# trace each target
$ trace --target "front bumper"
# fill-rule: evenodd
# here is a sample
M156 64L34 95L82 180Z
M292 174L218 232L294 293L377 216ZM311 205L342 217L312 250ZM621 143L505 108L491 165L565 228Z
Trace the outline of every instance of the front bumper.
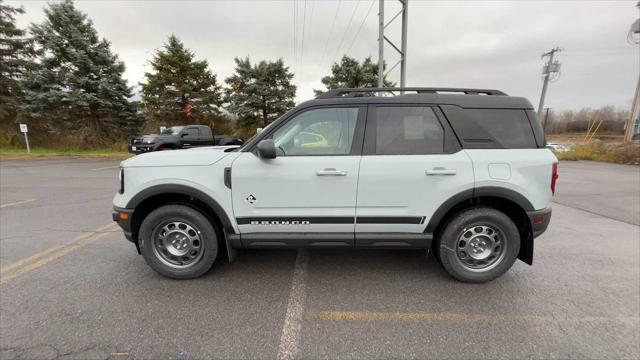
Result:
M132 241L130 242L135 242L132 231L132 219L133 209L127 209L116 207L115 206L112 214L112 218L122 229L127 240Z
M154 145L152 144L136 144L134 145L129 145L128 148L128 152L131 153L135 154L139 154L152 151L154 150Z
M545 232L550 222L552 212L552 208L550 207L540 210L527 212L532 228L533 236L535 238L539 236Z

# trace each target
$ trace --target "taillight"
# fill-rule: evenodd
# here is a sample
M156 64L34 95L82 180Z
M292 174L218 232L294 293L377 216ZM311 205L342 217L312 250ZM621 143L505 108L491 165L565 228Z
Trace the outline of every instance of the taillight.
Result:
M552 194L555 194L556 183L559 176L558 173L558 162L554 162L552 165L551 184L551 188Z
M120 168L119 175L119 180L120 186L118 192L121 194L125 193L124 192L124 169L122 168Z

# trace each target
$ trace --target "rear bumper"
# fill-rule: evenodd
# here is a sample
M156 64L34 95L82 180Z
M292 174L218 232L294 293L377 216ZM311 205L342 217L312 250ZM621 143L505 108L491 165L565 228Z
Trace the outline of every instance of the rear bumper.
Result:
M533 236L535 238L539 236L545 232L550 222L552 212L552 208L549 207L544 209L535 211L527 212L532 228Z
M132 232L131 220L132 220L133 209L126 209L122 208L114 207L114 211L112 213L112 218L122 229L127 240L132 241L130 242L135 242Z

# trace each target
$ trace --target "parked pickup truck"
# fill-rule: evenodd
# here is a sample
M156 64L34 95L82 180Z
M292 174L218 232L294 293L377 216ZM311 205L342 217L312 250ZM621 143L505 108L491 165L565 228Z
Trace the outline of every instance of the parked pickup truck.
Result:
M186 126L175 126L164 129L160 134L152 134L134 138L129 146L129 152L136 154L160 150L181 149L201 146L230 145L243 145L243 139L234 136L218 135L213 135L211 128L203 125L188 125Z

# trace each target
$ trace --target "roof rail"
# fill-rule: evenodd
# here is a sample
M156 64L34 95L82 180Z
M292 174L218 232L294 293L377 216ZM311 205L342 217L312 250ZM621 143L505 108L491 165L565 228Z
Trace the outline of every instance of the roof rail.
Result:
M499 90L487 89L455 88L420 87L390 88L382 88L373 87L369 88L345 88L328 90L315 98L320 99L343 97L353 97L357 93L361 93L365 92L370 93L375 92L379 93L384 92L392 93L399 92L415 92L419 94L457 93L461 93L469 95L481 95L506 96L507 94Z

